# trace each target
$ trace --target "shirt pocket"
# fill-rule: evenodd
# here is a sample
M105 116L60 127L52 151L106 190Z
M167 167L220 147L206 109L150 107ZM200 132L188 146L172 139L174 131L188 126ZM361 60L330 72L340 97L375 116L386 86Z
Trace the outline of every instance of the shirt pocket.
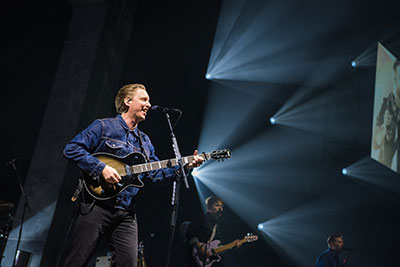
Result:
M112 140L108 140L104 142L106 143L105 144L104 151L108 153L112 154L116 156L124 156L124 144Z

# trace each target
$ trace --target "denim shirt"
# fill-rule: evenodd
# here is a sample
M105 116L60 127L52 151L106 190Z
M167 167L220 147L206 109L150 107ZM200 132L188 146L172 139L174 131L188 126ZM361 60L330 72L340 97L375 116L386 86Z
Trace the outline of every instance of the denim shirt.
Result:
M82 171L86 172L89 176L98 181L105 166L106 165L91 154L99 152L106 152L120 157L124 157L133 152L145 153L150 161L160 161L155 154L155 149L147 135L137 129L131 130L127 125L121 115L118 115L114 118L97 119L85 129L74 137L64 148L64 154L67 159L73 160ZM122 191L112 202L114 207L120 209L131 209L132 199L139 193L139 188L131 186ZM179 166L174 167L156 170L148 172L147 175L153 182L162 182L173 179ZM140 134L143 142L143 152L141 148L138 134ZM145 177L142 174L140 178Z

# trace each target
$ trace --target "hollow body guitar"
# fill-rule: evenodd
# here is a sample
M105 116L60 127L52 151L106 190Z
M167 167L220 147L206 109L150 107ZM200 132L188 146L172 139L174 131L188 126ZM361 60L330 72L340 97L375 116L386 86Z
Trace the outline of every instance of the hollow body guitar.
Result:
M140 188L145 185L139 177L140 174L159 169L176 166L178 163L177 159L172 159L147 163L143 154L137 152L133 152L124 157L118 157L112 154L104 153L97 153L93 155L102 162L109 166L110 166L117 170L117 171L121 177L120 183L112 184L105 182L103 178L100 178L100 182L97 182L87 174L83 172L83 184L86 191L94 198L100 200L107 200L114 197L127 188L132 186ZM204 153L197 155L206 160L215 159L216 160L223 160L231 157L231 152L227 149L222 150L217 150L210 153ZM190 163L193 159L193 155L181 158L184 165Z

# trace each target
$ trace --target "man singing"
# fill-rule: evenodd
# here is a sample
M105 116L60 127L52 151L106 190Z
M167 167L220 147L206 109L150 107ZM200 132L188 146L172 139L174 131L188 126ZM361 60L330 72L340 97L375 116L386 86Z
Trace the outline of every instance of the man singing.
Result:
M155 149L147 135L138 129L138 124L145 119L151 106L149 96L143 84L129 84L122 87L118 92L115 99L116 111L120 114L113 118L98 119L77 135L65 146L64 153L65 157L74 161L81 170L90 176L91 182L106 184L106 188L114 186L121 181L121 177L117 170L103 162L93 155L94 153L103 152L122 158L134 152L141 153L146 160L151 162L159 160L155 154ZM140 188L130 186L109 200L96 200L87 194L81 199L80 211L77 217L72 239L66 258L64 266L78 267L87 265L99 239L103 236L108 240L112 254L112 266L137 267L138 237L138 230L135 209L135 198ZM179 172L179 166L164 168L147 172L147 176L154 182L160 182L174 179ZM185 166L186 170L201 165L203 160L195 150L192 162Z

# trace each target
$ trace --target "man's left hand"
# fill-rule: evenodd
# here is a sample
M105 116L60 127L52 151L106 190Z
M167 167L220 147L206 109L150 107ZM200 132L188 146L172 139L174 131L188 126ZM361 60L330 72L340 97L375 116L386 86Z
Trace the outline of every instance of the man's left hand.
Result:
M236 246L236 248L238 248L242 245L241 244L239 239L235 240L234 242Z
M198 150L195 150L193 156L193 160L185 166L188 169L198 167L204 162L204 159L199 156L198 155Z

